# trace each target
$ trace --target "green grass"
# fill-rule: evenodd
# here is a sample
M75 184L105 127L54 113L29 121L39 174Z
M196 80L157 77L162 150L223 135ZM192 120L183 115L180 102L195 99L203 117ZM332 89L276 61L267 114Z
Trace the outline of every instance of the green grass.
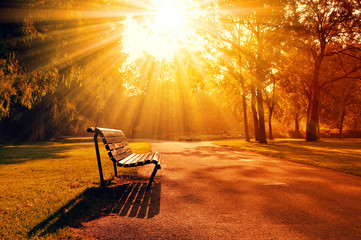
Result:
M223 141L215 142L215 144L256 152L265 155L284 159L300 163L318 166L328 168L347 173L359 176L361 176L361 139L322 139L317 142L307 142L303 140L295 139L278 139L271 141L267 144L260 144L255 142L237 141Z
M22 239L26 238L41 239L55 239L74 238L74 234L68 229L53 228L54 231L43 232L44 224L56 221L56 217L67 211L84 197L85 193L95 195L99 194L99 178L93 141L82 138L59 142L49 142L18 145L0 146L0 177L1 181L0 190L0 239ZM103 169L105 179L110 179L114 174L113 165L101 143L101 150ZM129 143L134 152L141 153L149 151L150 147L149 143ZM133 169L118 169L118 174L127 176L137 174ZM83 206L90 208L90 205Z

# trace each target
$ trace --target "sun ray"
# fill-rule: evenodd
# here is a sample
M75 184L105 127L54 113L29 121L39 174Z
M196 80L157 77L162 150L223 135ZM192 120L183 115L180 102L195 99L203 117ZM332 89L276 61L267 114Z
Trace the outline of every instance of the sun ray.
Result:
M174 60L174 57L181 48L189 48L193 47L200 42L193 29L194 21L198 16L197 9L197 5L193 2L189 0L185 1L177 0L150 0L151 6L143 15L138 15L128 16L123 23L124 23L124 37L122 42L124 51L129 54L130 59L133 60L142 57L144 52L150 54L159 60L165 59L168 60Z
M207 73L205 65L207 41L206 34L216 36L216 30L211 26L215 11L209 11L208 17L202 11L209 6L210 0L150 0L142 1L110 0L97 2L87 1L78 1L72 9L34 9L30 10L18 9L10 10L7 16L0 16L0 22L5 18L9 21L22 22L24 18L34 21L34 25L41 26L32 49L22 56L29 57L29 59L49 55L35 62L34 72L55 68L62 69L77 68L87 76L87 92L93 89L104 92L102 101L112 108L111 113L105 111L95 99L90 98L82 100L84 104L79 111L85 111L88 106L94 105L99 115L108 115L107 119L95 123L110 127L124 129L130 137L134 131L134 137L169 137L206 132L210 133L219 131L220 126L226 128L235 122L227 111L220 110L223 100L214 94L211 97L202 84L207 81ZM85 95L85 89L75 87L68 92L74 99L78 95Z

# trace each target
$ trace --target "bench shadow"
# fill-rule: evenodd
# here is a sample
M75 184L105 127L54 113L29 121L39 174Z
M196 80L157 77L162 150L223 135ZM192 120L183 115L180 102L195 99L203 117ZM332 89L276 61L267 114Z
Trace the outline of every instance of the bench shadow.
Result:
M146 191L147 183L135 183L123 185L124 189L123 193L119 200L112 209L110 215L114 215L124 217L132 217L149 219L159 214L160 210L160 203L161 183L155 183L149 191Z
M84 222L87 222L108 216L129 217L147 219L152 218L160 213L160 205L161 183L154 182L150 190L146 192L147 183L136 182L134 183L130 183L102 188L95 187L87 189L81 194L67 203L50 216L31 229L28 233L28 237L37 236L44 236L50 233L54 233L63 228L66 227L80 228Z

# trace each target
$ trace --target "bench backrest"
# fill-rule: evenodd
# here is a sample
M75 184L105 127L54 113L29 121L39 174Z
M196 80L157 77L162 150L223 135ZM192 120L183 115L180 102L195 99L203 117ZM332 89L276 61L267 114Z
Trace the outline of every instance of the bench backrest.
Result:
M89 132L96 132L95 136L100 136L105 146L108 151L109 156L113 161L117 162L127 157L133 153L131 150L124 134L121 130L110 129L104 128L95 128L93 127L86 130Z

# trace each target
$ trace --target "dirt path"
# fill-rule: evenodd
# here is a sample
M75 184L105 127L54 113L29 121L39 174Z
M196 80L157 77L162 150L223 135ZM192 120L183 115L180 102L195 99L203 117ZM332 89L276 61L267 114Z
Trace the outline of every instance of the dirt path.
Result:
M155 179L157 183L149 194L139 191L139 184L129 185L112 214L84 224L80 230L85 236L97 239L261 239L361 239L361 178L325 169L292 163L282 160L263 156L255 153L235 151L229 148L220 147L207 142L193 143L171 142L154 142L151 149L163 153L163 168L158 173Z

